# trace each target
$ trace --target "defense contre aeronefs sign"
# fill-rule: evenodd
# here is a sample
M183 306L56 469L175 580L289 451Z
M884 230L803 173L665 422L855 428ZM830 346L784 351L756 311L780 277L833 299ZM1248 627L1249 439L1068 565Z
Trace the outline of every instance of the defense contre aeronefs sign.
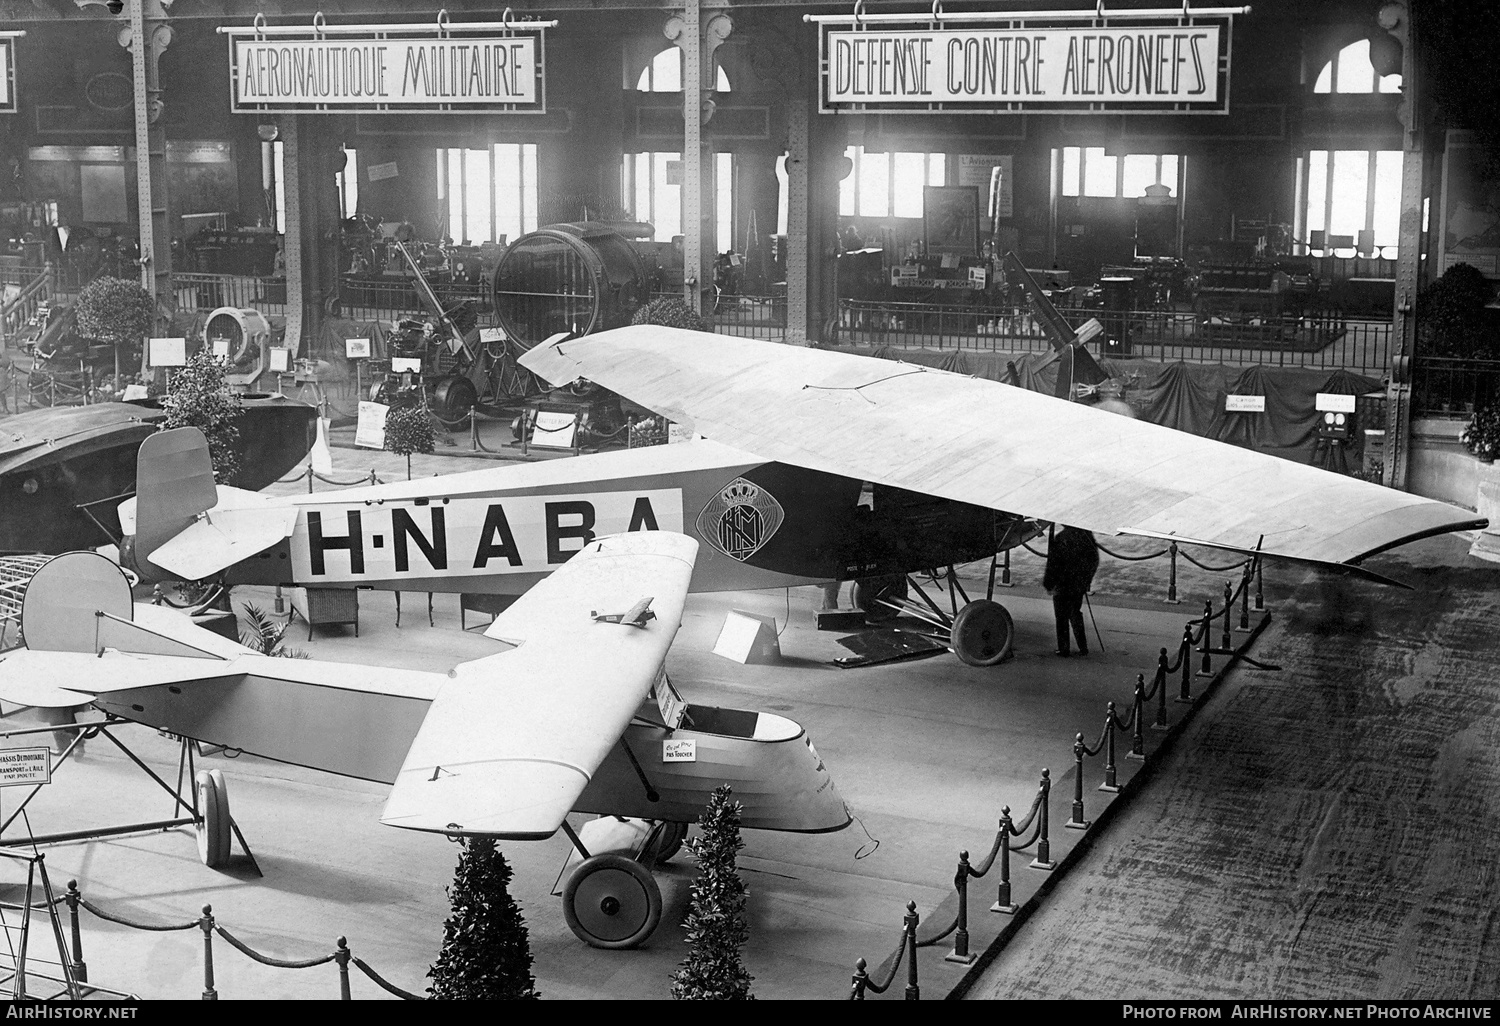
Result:
M1008 27L823 29L821 109L825 112L853 111L987 113L1031 111L1128 113L1227 112L1230 26L1227 22L1119 27Z
M379 26L368 26L355 34L350 30L320 38L289 38L279 35L260 36L250 29L230 33L232 112L239 113L373 111L474 113L487 111L545 113L543 34L537 30L391 39Z

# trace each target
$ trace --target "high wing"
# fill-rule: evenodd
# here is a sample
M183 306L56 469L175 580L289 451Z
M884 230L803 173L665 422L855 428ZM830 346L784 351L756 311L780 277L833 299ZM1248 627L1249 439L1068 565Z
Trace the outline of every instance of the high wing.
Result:
M384 824L451 834L479 834L511 838L545 838L556 832L598 767L617 743L655 681L679 625L698 543L683 535L652 531L610 537L591 543L501 614L485 633L517 647L498 655L460 665L442 685L410 747L381 817ZM595 617L631 609L649 595L655 616L644 627Z
M520 362L553 382L585 377L712 439L766 458L1105 533L1140 535L1345 567L1393 546L1438 533L1483 527L1487 521L1462 508L999 383L892 361L643 324L532 349Z

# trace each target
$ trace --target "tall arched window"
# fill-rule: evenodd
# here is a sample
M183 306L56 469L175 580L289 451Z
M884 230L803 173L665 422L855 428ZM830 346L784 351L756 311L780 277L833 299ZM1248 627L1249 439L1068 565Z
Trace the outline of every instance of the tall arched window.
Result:
M1340 50L1333 59L1323 66L1316 80L1313 92L1317 94L1348 94L1397 93L1401 91L1402 76L1398 74L1377 76L1370 58L1370 40L1359 39Z
M650 92L680 92L682 88L684 54L680 47L674 45L662 50L642 72L636 86L637 91ZM715 66L715 91L726 93L732 91L729 80L722 66Z

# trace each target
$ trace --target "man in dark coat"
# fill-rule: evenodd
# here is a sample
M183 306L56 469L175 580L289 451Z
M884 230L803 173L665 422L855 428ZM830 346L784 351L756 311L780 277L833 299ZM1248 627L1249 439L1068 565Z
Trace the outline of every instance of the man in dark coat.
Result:
M1070 656L1069 626L1071 626L1080 655L1087 655L1088 649L1082 606L1099 564L1098 547L1093 535L1086 530L1065 526L1056 532L1049 545L1042 586L1052 595L1056 622L1057 654L1064 657Z

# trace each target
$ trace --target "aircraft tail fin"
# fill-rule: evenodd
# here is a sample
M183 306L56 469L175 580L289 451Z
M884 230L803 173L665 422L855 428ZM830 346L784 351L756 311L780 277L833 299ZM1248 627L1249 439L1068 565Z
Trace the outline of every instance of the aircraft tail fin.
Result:
M218 497L207 440L197 428L185 427L159 432L148 437L142 442L137 458L135 560L143 568L156 550L194 523L198 515L216 506Z

